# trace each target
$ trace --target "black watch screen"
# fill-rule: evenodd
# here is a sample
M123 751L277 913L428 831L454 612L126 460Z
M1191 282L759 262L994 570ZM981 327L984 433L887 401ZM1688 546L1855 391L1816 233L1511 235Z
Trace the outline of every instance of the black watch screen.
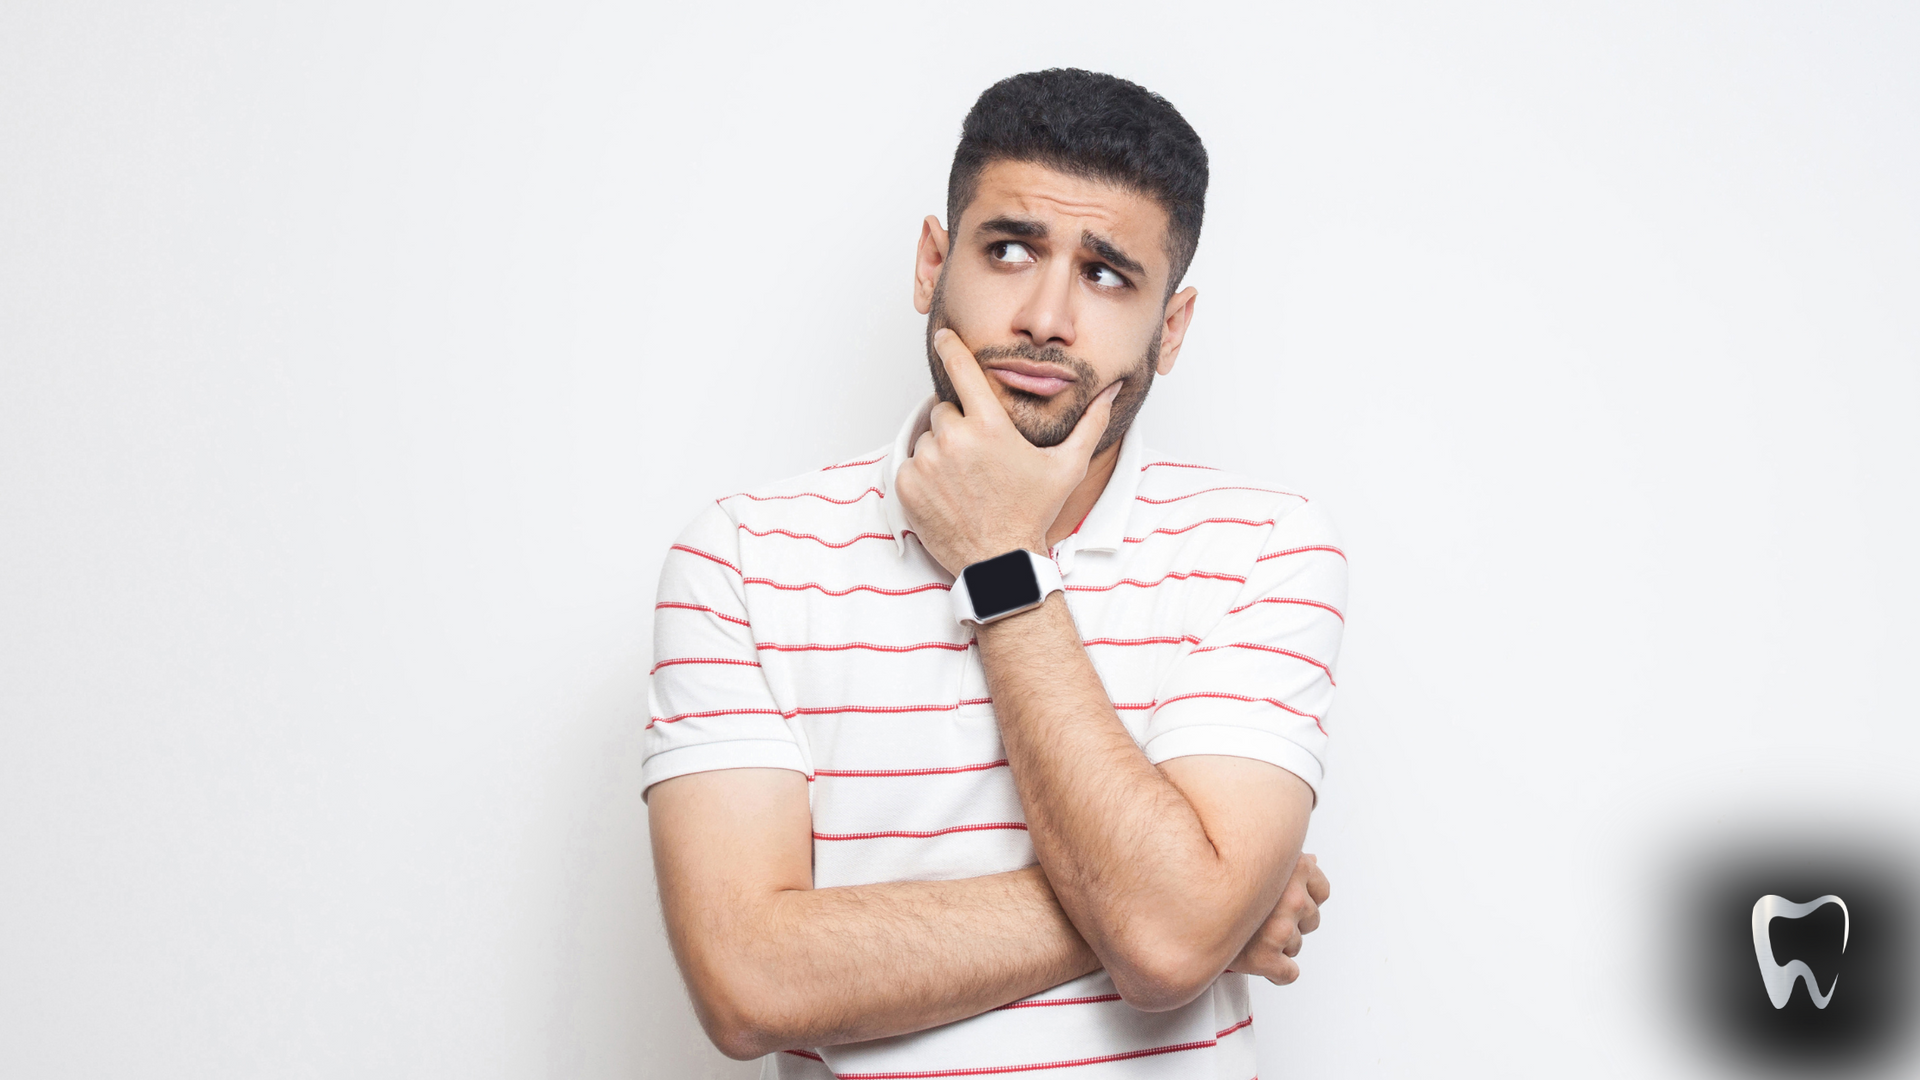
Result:
M962 572L976 617L981 621L1036 604L1041 600L1040 587L1027 551L1017 550L967 566Z

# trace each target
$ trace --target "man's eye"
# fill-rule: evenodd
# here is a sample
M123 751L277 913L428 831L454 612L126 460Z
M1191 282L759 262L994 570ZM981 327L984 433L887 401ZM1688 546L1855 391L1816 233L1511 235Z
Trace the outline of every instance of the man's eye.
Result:
M1128 284L1125 278L1112 268L1102 265L1096 265L1088 268L1088 276L1097 284L1109 287L1122 287Z
M1010 241L1001 241L990 245L989 252L996 261L1020 263L1035 262L1034 254L1022 243Z

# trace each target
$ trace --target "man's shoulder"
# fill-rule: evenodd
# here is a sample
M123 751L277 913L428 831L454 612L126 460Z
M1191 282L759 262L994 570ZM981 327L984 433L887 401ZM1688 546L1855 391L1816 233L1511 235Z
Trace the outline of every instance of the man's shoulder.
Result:
M737 513L760 504L791 504L797 507L813 505L832 505L847 506L880 498L882 492L880 468L888 452L885 448L720 497L716 502Z
M1246 471L1216 467L1190 459L1150 455L1144 457L1134 507L1129 519L1126 541L1175 559L1199 560L1211 565L1238 558L1250 560L1249 565L1271 559L1275 552L1301 550L1325 551L1345 559L1338 531L1324 504L1302 492L1298 486Z
M1293 486L1250 473L1217 467L1189 460L1152 456L1142 464L1136 499L1136 513L1163 525L1170 520L1191 518L1198 522L1213 517L1262 522L1276 525L1312 504L1312 500ZM1306 517L1319 517L1317 504Z
M890 448L882 448L788 477L715 497L707 513L717 511L735 523L842 518L851 513L875 512L884 495L881 470Z
M720 495L709 502L684 526L672 548L677 551L700 557L738 573L765 546L755 541L804 540L811 543L778 545L798 553L849 549L852 539L891 539L885 519L881 470L887 451L880 450L743 490Z

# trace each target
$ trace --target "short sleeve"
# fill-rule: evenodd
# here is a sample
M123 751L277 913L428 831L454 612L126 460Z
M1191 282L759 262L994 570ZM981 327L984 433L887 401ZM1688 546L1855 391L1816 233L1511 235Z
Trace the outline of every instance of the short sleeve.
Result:
M800 744L773 696L762 671L748 614L736 523L724 509L715 504L694 521L671 548L663 566L655 604L654 665L650 673L649 720L643 734L642 788L676 776L729 768L781 768L809 772Z
M1297 774L1318 793L1324 773L1327 734L1324 722L1333 697L1336 663L1344 626L1348 564L1331 525L1317 507L1307 503L1278 520L1247 573L1246 583L1227 612L1191 651L1177 660L1157 695L1157 705L1148 723L1142 748L1153 763L1190 755L1223 755L1262 759Z

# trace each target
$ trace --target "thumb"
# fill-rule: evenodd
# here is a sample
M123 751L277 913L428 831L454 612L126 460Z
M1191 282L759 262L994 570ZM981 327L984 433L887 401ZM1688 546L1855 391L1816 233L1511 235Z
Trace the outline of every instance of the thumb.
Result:
M1060 455L1076 460L1084 465L1088 462L1109 424L1113 403L1122 384L1117 380L1100 393L1089 405L1071 434L1055 449Z

